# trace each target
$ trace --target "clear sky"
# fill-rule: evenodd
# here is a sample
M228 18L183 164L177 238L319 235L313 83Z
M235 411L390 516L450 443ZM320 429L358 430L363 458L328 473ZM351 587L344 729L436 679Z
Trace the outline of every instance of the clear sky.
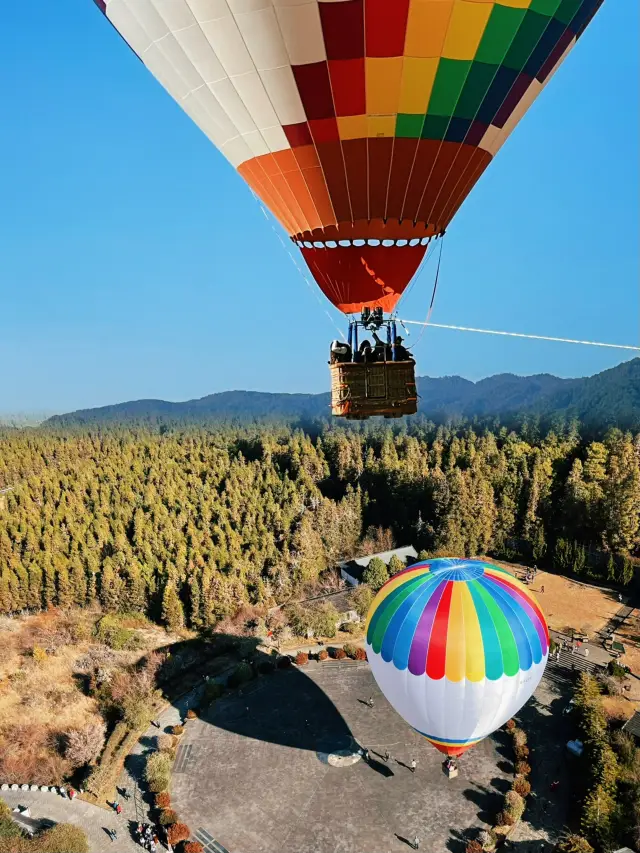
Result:
M337 334L324 309L341 325L344 319L304 283L246 186L130 51L89 0L5 0L0 31L1 128L0 147L0 412L61 411L147 397L181 400L229 389L317 392L328 388L327 345ZM607 0L582 39L474 189L446 234L434 322L633 344L639 344L638 233L638 3L633 0ZM472 380L500 372L589 375L631 357L621 351L491 337L428 329L415 350L420 375L460 374ZM435 266L432 260L400 308L400 315L411 320L426 317Z

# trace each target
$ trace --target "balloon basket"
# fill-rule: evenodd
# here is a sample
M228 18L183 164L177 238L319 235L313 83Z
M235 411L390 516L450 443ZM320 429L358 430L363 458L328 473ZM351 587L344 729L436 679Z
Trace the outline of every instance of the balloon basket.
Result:
M459 772L458 765L448 760L443 763L443 772L449 779L453 779L457 777Z

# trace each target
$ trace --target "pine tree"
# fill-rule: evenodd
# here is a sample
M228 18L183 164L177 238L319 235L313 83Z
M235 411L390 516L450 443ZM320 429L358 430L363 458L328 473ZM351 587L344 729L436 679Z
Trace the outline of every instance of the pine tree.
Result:
M387 566L381 558L377 557L373 557L369 562L363 572L363 583L369 585L374 592L380 589L389 578L389 574Z
M65 608L70 607L74 600L73 590L70 581L69 572L66 563L59 564L56 574L56 602L59 607Z
M618 572L615 560L613 554L610 553L608 559L606 573L606 577L608 582L613 583L617 578Z
M395 554L393 554L389 562L388 567L388 572L390 576L392 576L405 569L406 567L404 562Z
M180 630L184 627L184 616L183 607L177 592L174 582L170 580L166 584L164 590L162 604L162 620L169 631L176 632Z
M189 583L189 624L191 628L195 629L203 627L203 604L201 590L197 576L193 575Z

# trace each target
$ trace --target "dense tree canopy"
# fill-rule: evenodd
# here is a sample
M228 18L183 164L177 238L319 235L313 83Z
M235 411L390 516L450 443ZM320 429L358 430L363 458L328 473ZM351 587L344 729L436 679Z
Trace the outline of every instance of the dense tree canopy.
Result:
M526 423L518 434L496 426L494 430L417 424L394 431L385 427L325 428L316 436L282 427L159 430L123 429L64 433L42 430L8 430L0 435L0 487L14 487L0 499L0 612L100 602L105 611L143 611L172 628L210 626L244 605L285 602L340 559L390 545L391 531L398 543L455 555L491 553L540 561L565 558L567 570L599 573L619 582L631 571L623 557L638 552L640 508L640 437L614 430L599 440L584 444L574 428L541 435ZM593 568L592 550L614 554L614 562Z

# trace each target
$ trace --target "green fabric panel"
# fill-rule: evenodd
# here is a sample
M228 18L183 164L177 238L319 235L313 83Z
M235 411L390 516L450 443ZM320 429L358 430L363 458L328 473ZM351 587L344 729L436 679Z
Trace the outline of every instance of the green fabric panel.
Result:
M466 60L454 60L443 58L439 63L437 72L427 111L428 115L451 117L472 63Z
M475 57L475 61L497 65L501 64L525 16L526 9L513 8L496 5L493 8Z
M532 0L529 10L550 17L554 16L562 0Z
M498 69L497 65L490 65L474 61L468 75L455 109L454 115L459 118L474 119L483 100L493 80Z
M502 63L507 67L518 71L522 70L539 41L542 34L549 23L549 18L527 10L521 26L510 47Z
M425 118L421 136L424 139L443 140L450 121L450 116L427 115Z
M398 137L413 138L420 138L425 117L423 114L398 114L397 118L395 135Z
M558 20L566 25L568 25L582 5L582 0L562 0L554 17Z

